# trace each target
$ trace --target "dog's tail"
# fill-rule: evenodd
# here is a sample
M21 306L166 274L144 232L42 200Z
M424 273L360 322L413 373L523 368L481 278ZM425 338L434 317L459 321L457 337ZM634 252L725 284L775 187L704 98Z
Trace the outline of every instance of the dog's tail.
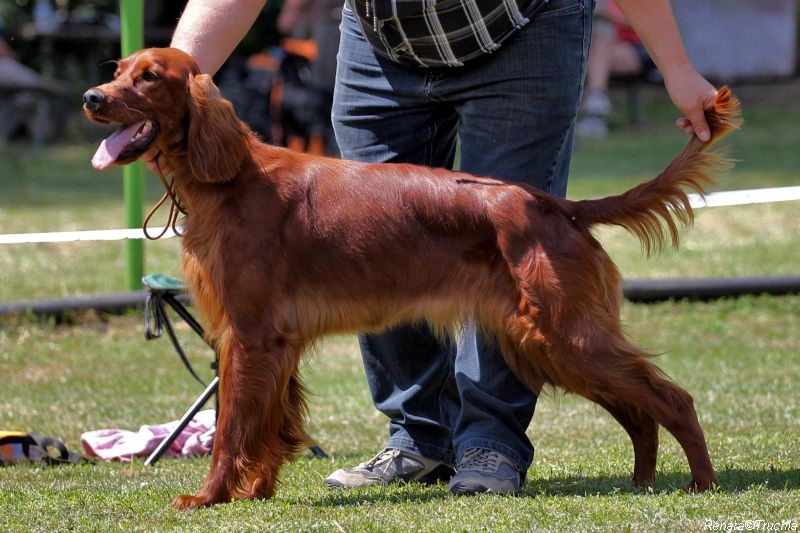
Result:
M679 226L688 227L693 221L693 212L685 188L703 194L706 186L715 183L712 175L730 166L730 160L720 153L707 149L741 124L739 101L726 86L718 92L712 108L706 111L706 118L711 130L711 139L705 143L693 136L681 153L656 178L643 183L620 195L600 199L579 201L572 205L574 211L571 215L576 224L581 224L587 227L597 224L619 225L639 237L646 255L662 251L668 235L673 246L679 246Z

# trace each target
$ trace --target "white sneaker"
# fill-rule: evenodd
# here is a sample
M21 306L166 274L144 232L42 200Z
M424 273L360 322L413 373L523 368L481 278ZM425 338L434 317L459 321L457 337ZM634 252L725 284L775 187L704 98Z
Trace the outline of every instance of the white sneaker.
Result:
M604 140L608 134L608 126L605 117L590 115L580 119L576 125L575 133L578 138Z
M387 485L398 480L407 481L415 481L425 483L434 483L440 480L445 481L451 478L455 472L452 465L430 459L402 450L387 448L380 452L373 458L350 469L340 469L331 474L325 481L325 485L332 488L349 488L364 487L376 484Z
M608 116L612 110L611 102L606 93L602 92L603 91L591 90L585 97L581 109L585 115Z

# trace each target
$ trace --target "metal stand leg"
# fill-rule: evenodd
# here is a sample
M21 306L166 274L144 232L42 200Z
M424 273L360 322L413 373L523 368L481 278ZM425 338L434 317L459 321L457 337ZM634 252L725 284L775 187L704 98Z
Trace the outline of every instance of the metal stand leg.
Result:
M161 337L162 331L166 331L175 349L181 358L189 372L201 383L205 385L199 376L195 373L179 343L166 312L164 305L166 302L201 338L205 338L202 327L171 292L151 291L145 312L145 336L148 340ZM178 424L162 441L146 460L145 465L155 464L168 449L197 413L210 398L217 393L220 378L217 374L181 418ZM212 367L217 373L217 361L212 362ZM215 414L218 410L218 404L215 408ZM153 319L154 325L149 321ZM214 345L208 344L213 349Z
M151 465L156 463L167 449L170 447L177 437L210 398L216 393L220 379L216 375L203 392L195 401L179 421L178 425L158 446L145 461L145 465Z

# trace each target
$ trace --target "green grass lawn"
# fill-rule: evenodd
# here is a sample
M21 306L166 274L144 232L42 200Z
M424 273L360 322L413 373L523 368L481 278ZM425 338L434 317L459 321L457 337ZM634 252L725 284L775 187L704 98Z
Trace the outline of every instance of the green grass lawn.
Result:
M753 520L800 530L800 403L796 400L800 375L800 296L752 297L703 303L674 302L624 306L625 327L637 342L662 355L656 362L693 395L722 487L718 491L692 496L678 490L688 479L688 465L676 441L662 430L656 486L650 491L634 489L629 482L633 456L628 437L610 417L580 397L541 398L529 434L538 451L520 497L453 497L444 486L401 485L352 491L329 491L321 482L333 469L361 462L375 453L386 439L386 420L372 408L354 338L337 336L321 343L302 371L311 390L310 432L331 455L330 459L303 457L284 468L279 494L269 502L241 502L185 513L174 512L168 505L174 495L197 490L209 466L208 458L163 460L152 468L137 462L46 468L20 466L0 468L0 531L220 531L595 531L701 531L708 526L732 529ZM139 312L120 316L74 315L60 323L23 317L0 317L0 429L34 430L60 438L76 449L83 431L114 427L135 430L141 425L177 419L200 391L165 340L144 342ZM794 274L800 272L796 201L767 205L699 210L694 229L686 233L681 250L645 260L634 238L622 231L604 228L598 234L626 276L641 278ZM93 145L71 144L50 147L37 155L15 144L0 149L0 233L122 227L121 174L117 168L98 175L88 165ZM0 246L0 301L63 297L124 290L124 246L120 242ZM646 127L618 126L606 143L580 143L574 161L569 196L581 198L617 193L661 170L685 140L671 125L675 114L659 93L646 94ZM742 87L746 128L731 138L731 155L741 162L719 182L719 190L798 184L800 107L782 94L798 90L794 85L773 92ZM147 244L147 271L177 271L180 242L174 239ZM209 379L212 354L183 326L180 331L195 364ZM157 179L149 176L148 202L158 197Z
M371 408L354 340L344 336L324 341L303 371L311 390L310 432L332 456L327 460L304 457L284 468L282 489L270 502L242 502L189 513L175 513L167 505L176 494L197 489L208 467L208 459L164 459L152 468L141 463L51 468L0 468L0 527L13 531L74 530L147 530L406 531L633 530L640 531L701 530L705 520L728 521L797 519L800 514L800 433L796 383L800 380L800 297L752 297L704 304L672 303L626 306L625 319L633 338L652 349L667 352L657 362L693 394L722 487L717 493L686 495L677 489L688 480L688 468L677 442L663 431L656 486L652 493L631 487L632 453L626 434L607 414L578 397L542 398L528 433L538 450L521 497L451 497L444 486L426 487L415 484L353 491L329 491L321 483L333 469L363 461L379 449L386 435L386 422ZM140 316L85 318L69 327L23 321L7 325L0 334L0 371L5 378L4 398L0 399L0 427L34 429L59 436L75 447L82 431L107 427L138 429L138 425L175 419L201 389L181 366L166 340L146 343L140 337ZM198 348L192 357L200 369L211 356Z

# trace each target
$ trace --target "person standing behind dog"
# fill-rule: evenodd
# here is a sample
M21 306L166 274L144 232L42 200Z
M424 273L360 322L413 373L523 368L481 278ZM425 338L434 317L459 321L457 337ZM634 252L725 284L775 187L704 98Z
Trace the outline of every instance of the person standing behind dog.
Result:
M285 0L277 21L277 27L283 34L293 37L304 38L309 37L314 40L318 52L311 64L311 74L310 85L315 95L314 110L317 117L312 128L312 134L321 136L324 141L327 155L338 156L339 152L333 134L331 120L331 112L335 82L336 62L340 37L339 31L342 9L340 0ZM300 29L300 35L294 34ZM308 27L303 29L304 24Z
M593 0L348 0L344 3L332 117L341 157L369 162L404 162L447 168L454 163L457 137L461 144L461 169L468 173L524 182L555 195L565 196L577 110L580 102L591 32ZM389 417L390 436L385 448L370 460L353 468L337 470L326 481L327 486L347 488L401 480L430 481L450 478L449 490L460 495L482 492L511 493L518 491L533 457L533 447L525 432L534 412L537 395L521 385L502 358L497 347L467 322L457 342L442 342L424 326L408 325L376 335L361 335L360 342L368 382L375 406ZM696 71L686 56L668 0L617 0L664 76L667 90L677 108L686 115L676 125L704 140L710 137L703 110L712 103L717 90ZM176 27L171 45L192 54L204 72L215 72L247 31L265 2L261 0L190 0Z
M592 43L588 59L586 82L581 110L581 117L577 123L576 134L579 138L605 139L608 133L608 118L612 110L612 104L608 94L609 83L612 76L637 77L644 80L654 80L661 76L639 38L613 0L597 0L594 14Z

